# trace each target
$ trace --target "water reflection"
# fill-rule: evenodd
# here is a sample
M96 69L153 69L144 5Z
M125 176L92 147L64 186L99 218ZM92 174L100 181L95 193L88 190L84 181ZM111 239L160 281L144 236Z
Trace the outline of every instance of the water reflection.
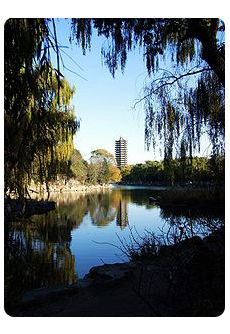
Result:
M104 248L93 248L92 239L113 243L119 230L122 236L129 237L129 225L135 225L140 235L147 229L156 233L164 232L172 242L170 238L180 237L183 229L183 237L188 237L198 234L204 234L223 223L223 213L214 211L210 213L180 208L160 208L149 203L148 197L159 195L159 190L147 189L116 189L86 194L82 193L66 193L53 195L50 199L56 201L57 209L46 214L34 216L22 222L10 222L5 224L5 275L6 297L11 301L17 296L30 289L55 284L64 284L77 280L76 270L85 275L90 266L100 264L94 259L102 257L102 253L107 255L115 253L114 249L109 250ZM118 259L110 258L114 263ZM80 270L84 265L84 271ZM95 257L92 259L92 252Z
M5 296L6 310L14 305L23 293L28 290L35 288L57 284L63 284L76 281L77 277L75 270L75 257L71 254L70 247L71 237L70 239L69 228L64 228L54 223L48 219L44 224L44 218L39 222L35 220L33 221L16 222L8 223L5 227Z
M116 219L116 223L118 227L119 225L121 229L123 229L127 226L129 222L128 221L128 216L127 205L127 201L123 200L124 201L120 200L119 203L118 211Z
M162 234L165 238L165 242L170 244L181 241L183 239L190 238L196 235L204 237L213 232L224 225L224 212L223 208L213 206L209 208L205 207L196 207L190 208L185 206L169 207L165 207L161 208L160 216L164 222L162 229Z
M57 205L57 209L43 216L42 221L51 221L60 226L60 224L69 226L70 230L78 228L86 215L90 215L92 225L99 227L105 227L116 219L117 226L121 226L121 230L128 225L128 214L127 207L130 202L136 203L139 205L143 205L143 194L136 196L129 191L122 192L121 190L117 189L113 191L106 191L98 193L82 194L66 193L53 195L50 199L56 201ZM41 216L33 216L32 221L41 221ZM145 197L146 206L148 202L148 197Z

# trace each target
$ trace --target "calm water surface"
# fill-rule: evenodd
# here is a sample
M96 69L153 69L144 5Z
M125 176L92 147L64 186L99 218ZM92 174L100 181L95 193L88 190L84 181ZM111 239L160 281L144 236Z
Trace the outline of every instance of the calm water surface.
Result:
M25 222L12 222L6 230L6 251L7 267L6 274L30 289L53 284L65 283L73 281L84 276L92 266L101 265L105 263L123 262L128 260L127 256L121 251L122 245L131 244L131 233L136 239L151 232L157 235L161 235L163 231L171 231L175 237L179 227L189 226L188 232L190 235L207 233L213 225L217 226L223 223L223 218L218 212L206 213L176 210L162 209L155 205L149 203L149 198L159 195L163 188L146 187L125 187L115 187L109 190L87 194L81 193L66 193L53 195L50 199L56 201L57 209L47 214L33 216Z

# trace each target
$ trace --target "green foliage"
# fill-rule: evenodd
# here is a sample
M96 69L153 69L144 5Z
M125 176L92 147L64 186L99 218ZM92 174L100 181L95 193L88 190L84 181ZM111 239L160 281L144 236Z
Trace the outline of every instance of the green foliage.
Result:
M119 182L121 179L121 173L120 169L117 166L113 165L109 165L110 181L113 182Z
M185 158L166 160L160 162L158 161L146 161L145 164L139 164L131 166L128 166L122 170L122 182L130 182L144 184L169 184L173 185L178 184L190 184L190 182L198 185L207 182L217 183L218 182L223 184L225 177L225 159L221 156L214 156L209 159L204 157L193 157L192 160L189 158Z
M99 160L101 158L103 160L105 159L108 163L112 164L116 164L115 158L114 155L107 151L108 150L102 149L98 149L91 152L91 159L94 159Z
M114 163L115 159L113 155L107 151L103 149L96 150L92 152L92 155L89 163L85 160L83 158L79 150L73 149L68 156L66 155L60 162L56 161L56 168L55 173L53 171L50 175L58 175L62 178L68 179L73 178L81 184L106 184L121 181L121 176L120 170ZM40 179L33 177L33 180L39 182ZM58 169L57 167L58 162Z
M109 164L107 160L105 158L102 163L102 175L100 179L100 180L102 184L107 184L109 182L110 176Z
M212 155L208 163L208 167L212 178L218 182L220 182L224 180L225 172L225 158L221 156L216 155Z
M60 171L63 162L67 162L73 149L73 136L79 126L79 122L75 118L73 109L70 105L74 90L60 74L58 69L53 69L50 60L50 47L54 47L54 43L51 39L48 26L48 20L42 19L9 19L5 24L5 92L4 101L5 151L5 191L15 191L20 198L26 195L26 187L32 178L41 182L53 179Z
M92 28L97 29L98 35L104 36L110 41L110 45L106 51L103 47L102 52L105 62L113 76L119 65L123 71L126 64L128 53L138 47L142 47L147 69L149 74L154 73L158 68L160 56L165 56L170 50L172 62L176 61L177 65L182 65L190 63L195 58L205 60L216 73L219 77L223 85L224 83L224 43L217 40L217 31L224 31L224 24L220 23L218 19L155 19L133 18L131 19L72 19L72 34L71 39L76 39L78 43L81 44L84 54L91 45ZM196 43L197 39L201 44L203 49Z
M87 180L89 184L93 184L93 185L97 184L98 179L97 176L98 172L97 170L97 166L95 164L91 163L88 165Z
M87 162L83 159L81 154L80 151L79 151L75 149L71 157L71 169L73 177L77 179L81 184L84 184L87 179L87 171L88 167Z
M104 149L98 149L91 152L91 156L90 161L91 161L90 168L90 176L89 181L93 183L105 184L111 182L116 182L120 181L120 171L116 165L115 158L111 153Z

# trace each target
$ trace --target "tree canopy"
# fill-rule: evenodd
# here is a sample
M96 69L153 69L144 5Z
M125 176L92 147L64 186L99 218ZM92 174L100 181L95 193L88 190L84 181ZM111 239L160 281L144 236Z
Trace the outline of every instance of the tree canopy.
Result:
M90 160L92 165L94 166L94 170L97 176L96 177L98 183L101 183L116 182L120 181L121 177L120 171L116 164L115 158L113 154L104 149L98 149L91 152L91 156Z
M119 182L121 179L121 174L119 168L115 164L115 158L111 153L104 149L98 149L91 152L91 157L89 162L84 160L79 150L74 149L70 159L67 164L65 170L63 167L63 174L68 177L72 177L78 181L82 184L106 184L115 182Z
M91 152L91 159L105 159L108 163L112 164L116 164L115 158L114 155L107 151L108 150L102 149L98 149Z
M224 24L220 19L182 19L124 19L72 19L72 40L76 40L82 47L84 54L91 46L91 38L93 29L97 29L98 35L103 36L107 39L108 44L104 43L101 50L104 62L113 76L119 67L124 71L129 52L137 48L142 50L148 74L149 80L144 89L143 98L146 116L145 123L145 138L147 149L152 144L154 148L161 142L164 146L164 155L166 159L172 158L173 149L179 156L183 152L192 156L194 151L200 149L200 140L203 133L207 134L215 152L224 152L224 115L225 57ZM167 68L161 68L164 60Z
M5 24L5 56L4 60L5 70L4 122L5 130L5 190L15 191L22 198L26 192L26 188L32 177L42 182L50 179L58 173L60 162L68 160L73 149L73 136L79 126L74 114L74 109L70 105L74 90L60 73L59 69L53 68L50 58L50 47L58 52L56 37L51 40L49 26L50 21L43 19L9 19Z
M213 184L217 185L218 189L222 186L225 178L225 159L220 156L212 156L211 158L201 157L193 157L192 161L188 158L172 159L170 165L164 163L164 161L147 161L142 164L128 165L121 171L122 177L122 182L142 184L159 185L187 185L191 184L199 186Z

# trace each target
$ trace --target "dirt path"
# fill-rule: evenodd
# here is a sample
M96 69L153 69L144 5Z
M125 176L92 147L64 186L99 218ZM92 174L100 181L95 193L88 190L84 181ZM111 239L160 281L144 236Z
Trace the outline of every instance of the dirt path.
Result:
M157 316L151 309L134 291L132 287L132 280L128 280L124 281L120 284L113 287L91 287L80 290L74 294L49 300L38 305L30 306L18 312L16 316L28 317L32 316L49 317L121 317L130 317Z

